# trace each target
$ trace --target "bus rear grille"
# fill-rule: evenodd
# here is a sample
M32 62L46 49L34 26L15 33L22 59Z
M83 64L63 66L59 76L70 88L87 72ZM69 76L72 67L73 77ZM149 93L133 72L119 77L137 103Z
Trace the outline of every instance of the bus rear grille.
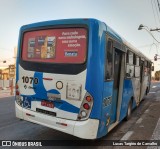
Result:
M47 115L56 116L56 113L54 112L49 111L37 108L36 107L36 111L40 113L47 114Z

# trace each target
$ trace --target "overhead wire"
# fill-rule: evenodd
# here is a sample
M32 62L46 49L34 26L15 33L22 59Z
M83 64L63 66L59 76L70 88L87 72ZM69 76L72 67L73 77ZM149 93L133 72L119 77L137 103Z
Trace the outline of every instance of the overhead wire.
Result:
M141 45L136 48L142 48L151 47L149 46L153 45L153 43L157 45L159 45L159 43L154 43L154 42L150 44Z
M155 22L156 26L157 25L156 16L154 10L153 4L153 0L151 0L151 3L153 14Z
M157 44L153 42L153 43L150 47L149 54L153 46L155 46L157 54L159 53L158 50L158 45Z
M159 24L160 22L160 17L159 13L160 13L157 7L156 1L154 0L153 0L155 5L155 8L158 20L159 20Z
M159 11L160 13L160 4L158 0L157 0Z

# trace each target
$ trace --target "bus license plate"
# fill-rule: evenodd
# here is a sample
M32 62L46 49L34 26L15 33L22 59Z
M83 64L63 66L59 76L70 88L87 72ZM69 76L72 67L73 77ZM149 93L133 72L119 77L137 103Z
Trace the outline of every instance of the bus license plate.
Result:
M41 101L41 106L49 107L50 108L54 108L54 104L52 102L46 101Z

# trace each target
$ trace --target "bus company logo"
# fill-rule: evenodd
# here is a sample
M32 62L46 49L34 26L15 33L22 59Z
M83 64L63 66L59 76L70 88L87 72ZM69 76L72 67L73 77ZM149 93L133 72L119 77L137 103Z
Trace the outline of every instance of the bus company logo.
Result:
M24 85L24 88L27 89L27 85Z
M78 52L76 51L67 51L66 53L65 51L65 56L68 57L74 57L78 56Z
M11 141L2 141L2 146L11 146Z

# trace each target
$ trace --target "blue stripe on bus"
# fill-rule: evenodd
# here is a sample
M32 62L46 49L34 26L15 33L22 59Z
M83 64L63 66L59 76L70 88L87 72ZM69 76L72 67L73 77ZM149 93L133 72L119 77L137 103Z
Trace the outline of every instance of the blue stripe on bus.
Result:
M80 109L69 103L61 99L61 101L59 102L49 100L45 98L45 100L47 100L51 102L53 102L54 106L55 107L59 109L67 112L76 113L78 114ZM39 98L35 98L35 95L31 95L25 96L27 95L20 95L23 96L23 100L24 98L23 103L23 107L26 108L31 108L32 105L31 104L32 101L37 101L41 102L43 100ZM27 101L29 104L29 106L26 106Z
M60 101L62 102L54 102L54 106L59 109L67 112L76 113L78 114L80 109L69 103L63 100Z
M34 77L34 78L38 78L39 82L38 80L38 84L33 84L33 88L35 93L34 95L30 95L26 96L27 95L22 95L23 97L28 99L29 101L30 103L32 99L33 102L34 101L38 101L45 100L52 101L48 99L47 94L48 93L60 94L58 90L54 89L52 89L48 91L46 91L46 90L43 83L43 73L39 72L35 72ZM59 102L53 101L55 107L61 110L73 113L77 113L78 114L80 109L77 107L61 99L61 101Z

